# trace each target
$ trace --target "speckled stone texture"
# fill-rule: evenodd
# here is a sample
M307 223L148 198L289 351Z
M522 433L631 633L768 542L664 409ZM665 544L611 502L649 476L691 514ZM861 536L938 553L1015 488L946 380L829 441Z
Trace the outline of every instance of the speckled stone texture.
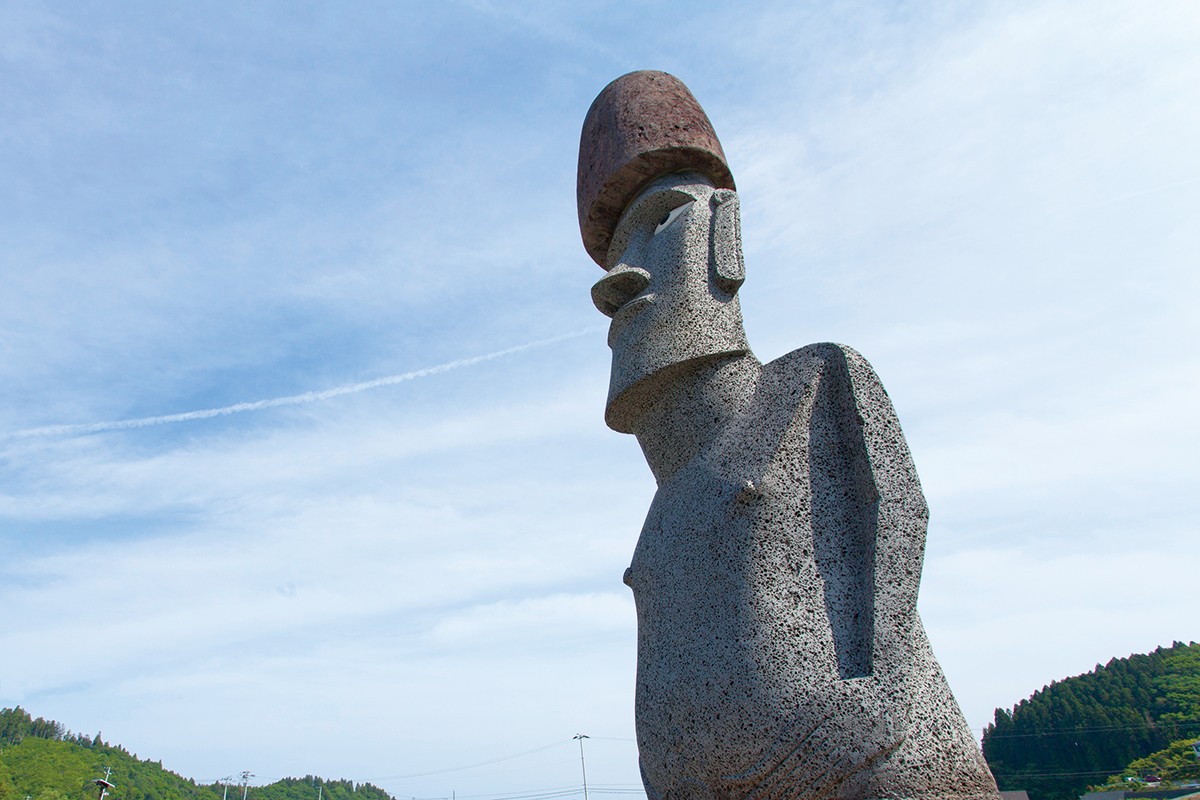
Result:
M748 350L736 293L744 277L736 193L686 169L658 177L623 209L604 260L608 271L591 292L597 308L612 318L608 340L613 356L606 420L614 429L635 434L659 485L625 579L634 592L638 619L636 723L643 780L651 800L750 798L963 798L999 800L995 784L932 654L916 609L928 513L917 475L888 396L868 363L852 349L836 344L809 345L763 366Z

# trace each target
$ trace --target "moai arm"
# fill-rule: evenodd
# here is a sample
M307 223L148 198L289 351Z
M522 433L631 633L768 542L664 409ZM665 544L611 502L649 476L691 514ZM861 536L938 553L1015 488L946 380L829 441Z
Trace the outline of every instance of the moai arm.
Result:
M789 665L761 673L764 694L794 699L758 711L774 733L752 765L717 782L725 796L753 798L995 798L995 786L930 649L916 609L927 515L919 481L896 416L880 381L862 355L839 344L808 345L764 366L758 392L742 426L736 426L715 449L728 481L742 477L755 492L753 522L742 530L758 553L750 594L754 606L769 610L754 648L767 663Z
M807 474L811 496L813 552L837 657L837 680L813 694L805 725L819 718L819 726L796 733L821 740L825 746L802 748L807 762L791 771L793 789L799 775L824 776L826 789L835 797L996 798L996 786L933 655L916 609L928 515L916 470L892 404L877 375L860 353L839 344L810 345L766 366L767 371L807 386L788 438L803 441L801 463L792 474ZM840 759L821 758L820 750L840 752Z
M803 348L823 361L818 398L809 424L811 448L810 483L814 508L813 530L816 560L823 576L835 641L839 646L839 670L843 679L870 675L893 681L910 658L928 514L920 483L892 404L875 372L862 356L848 347L825 344Z
M766 365L745 425L732 429L718 451L740 454L727 461L761 491L754 522L743 533L771 555L759 560L753 583L754 604L773 609L759 645L769 662L790 662L788 669L761 674L766 693L796 699L763 714L776 734L752 767L728 778L733 797L863 797L891 756L903 747L909 727L912 695L905 674L923 637L916 614L916 592L921 567L926 515L919 484L891 404L873 370L857 352L836 344L816 344L798 350Z
M759 389L743 425L731 429L718 449L739 455L742 470L795 505L795 520L789 520L775 545L790 553L786 561L796 565L810 557L815 566L812 590L822 595L836 657L837 678L850 679L888 672L898 648L906 650L915 618L928 512L918 478L891 402L872 368L861 355L846 346L825 343L807 346L765 365Z

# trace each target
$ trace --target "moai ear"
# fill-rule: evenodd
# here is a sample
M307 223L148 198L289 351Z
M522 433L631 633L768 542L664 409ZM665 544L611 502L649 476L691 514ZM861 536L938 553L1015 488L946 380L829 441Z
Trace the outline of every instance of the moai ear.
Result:
M711 197L710 254L717 285L724 291L732 295L736 293L745 279L745 275L740 230L739 199L736 192L728 189L717 189Z

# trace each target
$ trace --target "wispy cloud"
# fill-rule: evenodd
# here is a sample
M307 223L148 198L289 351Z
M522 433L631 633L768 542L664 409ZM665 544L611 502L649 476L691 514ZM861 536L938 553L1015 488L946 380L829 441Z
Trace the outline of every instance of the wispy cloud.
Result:
M599 328L588 328L484 354L460 359L425 368L363 382L348 384L328 389L186 412L121 420L47 426L27 429L8 434L7 438L14 438L75 436L110 431L133 429L198 420L246 412L313 403L424 378L468 367L597 332Z

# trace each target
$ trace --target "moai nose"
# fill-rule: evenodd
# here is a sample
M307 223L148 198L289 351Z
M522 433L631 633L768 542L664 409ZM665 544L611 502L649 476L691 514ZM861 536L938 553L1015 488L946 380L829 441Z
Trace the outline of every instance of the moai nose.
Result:
M592 287L591 296L594 304L599 311L609 317L613 316L620 308L640 294L649 284L651 277L648 272L640 268L618 265Z

